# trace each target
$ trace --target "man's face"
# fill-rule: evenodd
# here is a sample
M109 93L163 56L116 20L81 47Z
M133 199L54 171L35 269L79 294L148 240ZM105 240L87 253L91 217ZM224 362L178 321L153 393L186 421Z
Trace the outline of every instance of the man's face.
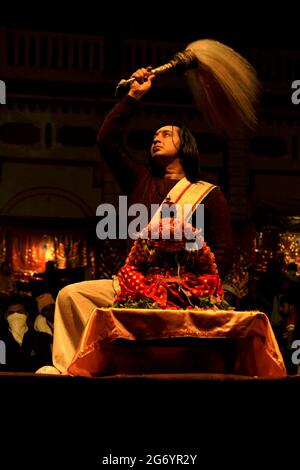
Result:
M54 322L54 317L55 305L53 304L48 304L50 305L46 305L42 310L41 313L46 319L52 323Z
M175 126L164 126L156 131L154 135L153 140L151 147L151 156L156 159L157 159L158 163L170 163L174 158L178 156L180 145L179 128Z
M6 317L6 318L10 315L14 313L18 313L23 314L27 316L27 314L25 308L22 304L13 304L15 305L10 305L7 310Z
M288 315L290 311L290 307L288 303L286 302L284 302L280 307L280 312L284 315Z

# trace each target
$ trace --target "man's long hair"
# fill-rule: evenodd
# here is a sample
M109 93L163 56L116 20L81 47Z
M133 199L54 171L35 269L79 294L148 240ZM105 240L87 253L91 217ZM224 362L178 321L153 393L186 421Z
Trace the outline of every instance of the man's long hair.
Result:
M186 177L190 182L195 183L201 179L200 158L197 143L195 138L187 127L183 125L173 124L172 123L172 127L179 127L180 147L178 152L179 158L181 164ZM164 169L160 167L156 160L149 154L149 158L150 170L152 175L160 178L164 176Z

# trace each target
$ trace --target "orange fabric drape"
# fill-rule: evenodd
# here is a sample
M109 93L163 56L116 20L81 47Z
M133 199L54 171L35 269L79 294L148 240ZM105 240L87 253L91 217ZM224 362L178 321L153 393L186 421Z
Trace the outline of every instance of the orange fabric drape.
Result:
M242 375L272 377L286 376L284 362L268 319L264 313L258 312L247 312L204 310L157 310L109 308L107 309L95 309L83 333L79 347L68 370L70 375L94 376L141 372L147 373L150 363L152 372L165 372L164 367L172 367L172 373L178 365L178 371L191 371L189 361L195 362L198 349L205 343L205 347L210 350L210 354L206 355L206 360L211 361L212 369L216 363L220 373L220 352L228 340L233 341L235 346L234 373ZM190 338L191 344L186 343L182 349L178 343L172 348L167 340L182 338ZM202 372L203 364L199 363L194 371ZM185 353L192 348L192 352L188 357ZM156 346L152 340L161 340ZM213 356L219 360L212 361ZM214 350L209 347L214 344ZM224 340L216 343L217 339Z

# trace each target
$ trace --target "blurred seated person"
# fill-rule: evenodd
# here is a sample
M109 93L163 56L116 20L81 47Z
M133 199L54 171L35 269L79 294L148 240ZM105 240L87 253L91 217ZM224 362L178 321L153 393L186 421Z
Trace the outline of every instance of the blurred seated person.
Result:
M273 306L273 300L274 296L277 296L280 292L282 283L286 276L285 275L281 268L281 264L278 260L274 258L270 258L267 263L266 271L262 273L261 278L259 282L260 286L260 292L262 292L265 299L269 305L270 311Z
M43 281L43 287L42 289L44 293L50 293L53 297L55 299L60 289L60 275L57 269L56 270L56 265L54 261L48 261L46 262L45 271L41 273L34 273L35 277L40 277Z
M292 286L293 282L286 276L283 276L279 288L278 293L273 296L272 310L271 317L271 324L275 333L278 329L280 335L281 333L282 320L281 307L281 297L291 297L296 298L297 291L296 293Z
M287 279L289 279L289 292L291 296L295 299L297 308L299 311L300 305L300 300L299 291L300 283L300 279L297 273L298 267L296 263L294 262L290 262L287 267L286 274Z
M293 282L297 282L298 280L297 270L298 268L296 263L294 262L292 262L288 264L286 274L289 279Z
M281 345L282 353L288 373L291 374L296 374L298 368L291 361L293 351L291 346L294 338L294 332L298 314L293 296L289 295L280 297L280 315L282 316L281 333Z
M236 310L238 310L239 309L240 293L238 288L234 285L230 283L226 282L225 283L221 285L224 291L224 298L227 303Z
M50 293L44 293L37 297L36 299L38 310L38 314L35 319L34 324L34 329L37 331L49 334L49 335L53 336L54 311L55 309L55 301L53 297Z
M259 311L265 313L270 317L270 308L267 302L259 292L259 284L257 280L253 279L248 282L248 292L240 301L239 309L242 311Z
M8 301L6 310L4 314L4 321L1 326L0 339L5 342L6 352L6 364L0 366L2 371L27 372L33 372L40 367L47 364L51 361L51 348L50 346L52 337L48 334L35 331L28 320L29 315L21 298L14 296Z
M253 280L259 281L260 277L260 274L258 269L256 265L254 264L250 264L247 268L247 274L248 282L252 281Z
M16 290L16 284L12 271L10 264L5 261L1 263L0 270L0 296L3 297L8 297L13 294Z

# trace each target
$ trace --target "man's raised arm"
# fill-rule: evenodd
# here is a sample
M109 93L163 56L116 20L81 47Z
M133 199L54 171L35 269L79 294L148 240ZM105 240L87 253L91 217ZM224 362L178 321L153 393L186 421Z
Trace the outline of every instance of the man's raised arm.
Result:
M152 79L155 75L149 75L148 69L140 69L132 75L137 78L131 85L129 93L108 113L98 133L97 140L101 153L113 174L124 191L128 192L134 183L136 175L138 170L139 164L135 163L129 153L126 149L124 143L126 129L130 118L136 111L139 107L139 101L144 94L148 92L151 87Z

